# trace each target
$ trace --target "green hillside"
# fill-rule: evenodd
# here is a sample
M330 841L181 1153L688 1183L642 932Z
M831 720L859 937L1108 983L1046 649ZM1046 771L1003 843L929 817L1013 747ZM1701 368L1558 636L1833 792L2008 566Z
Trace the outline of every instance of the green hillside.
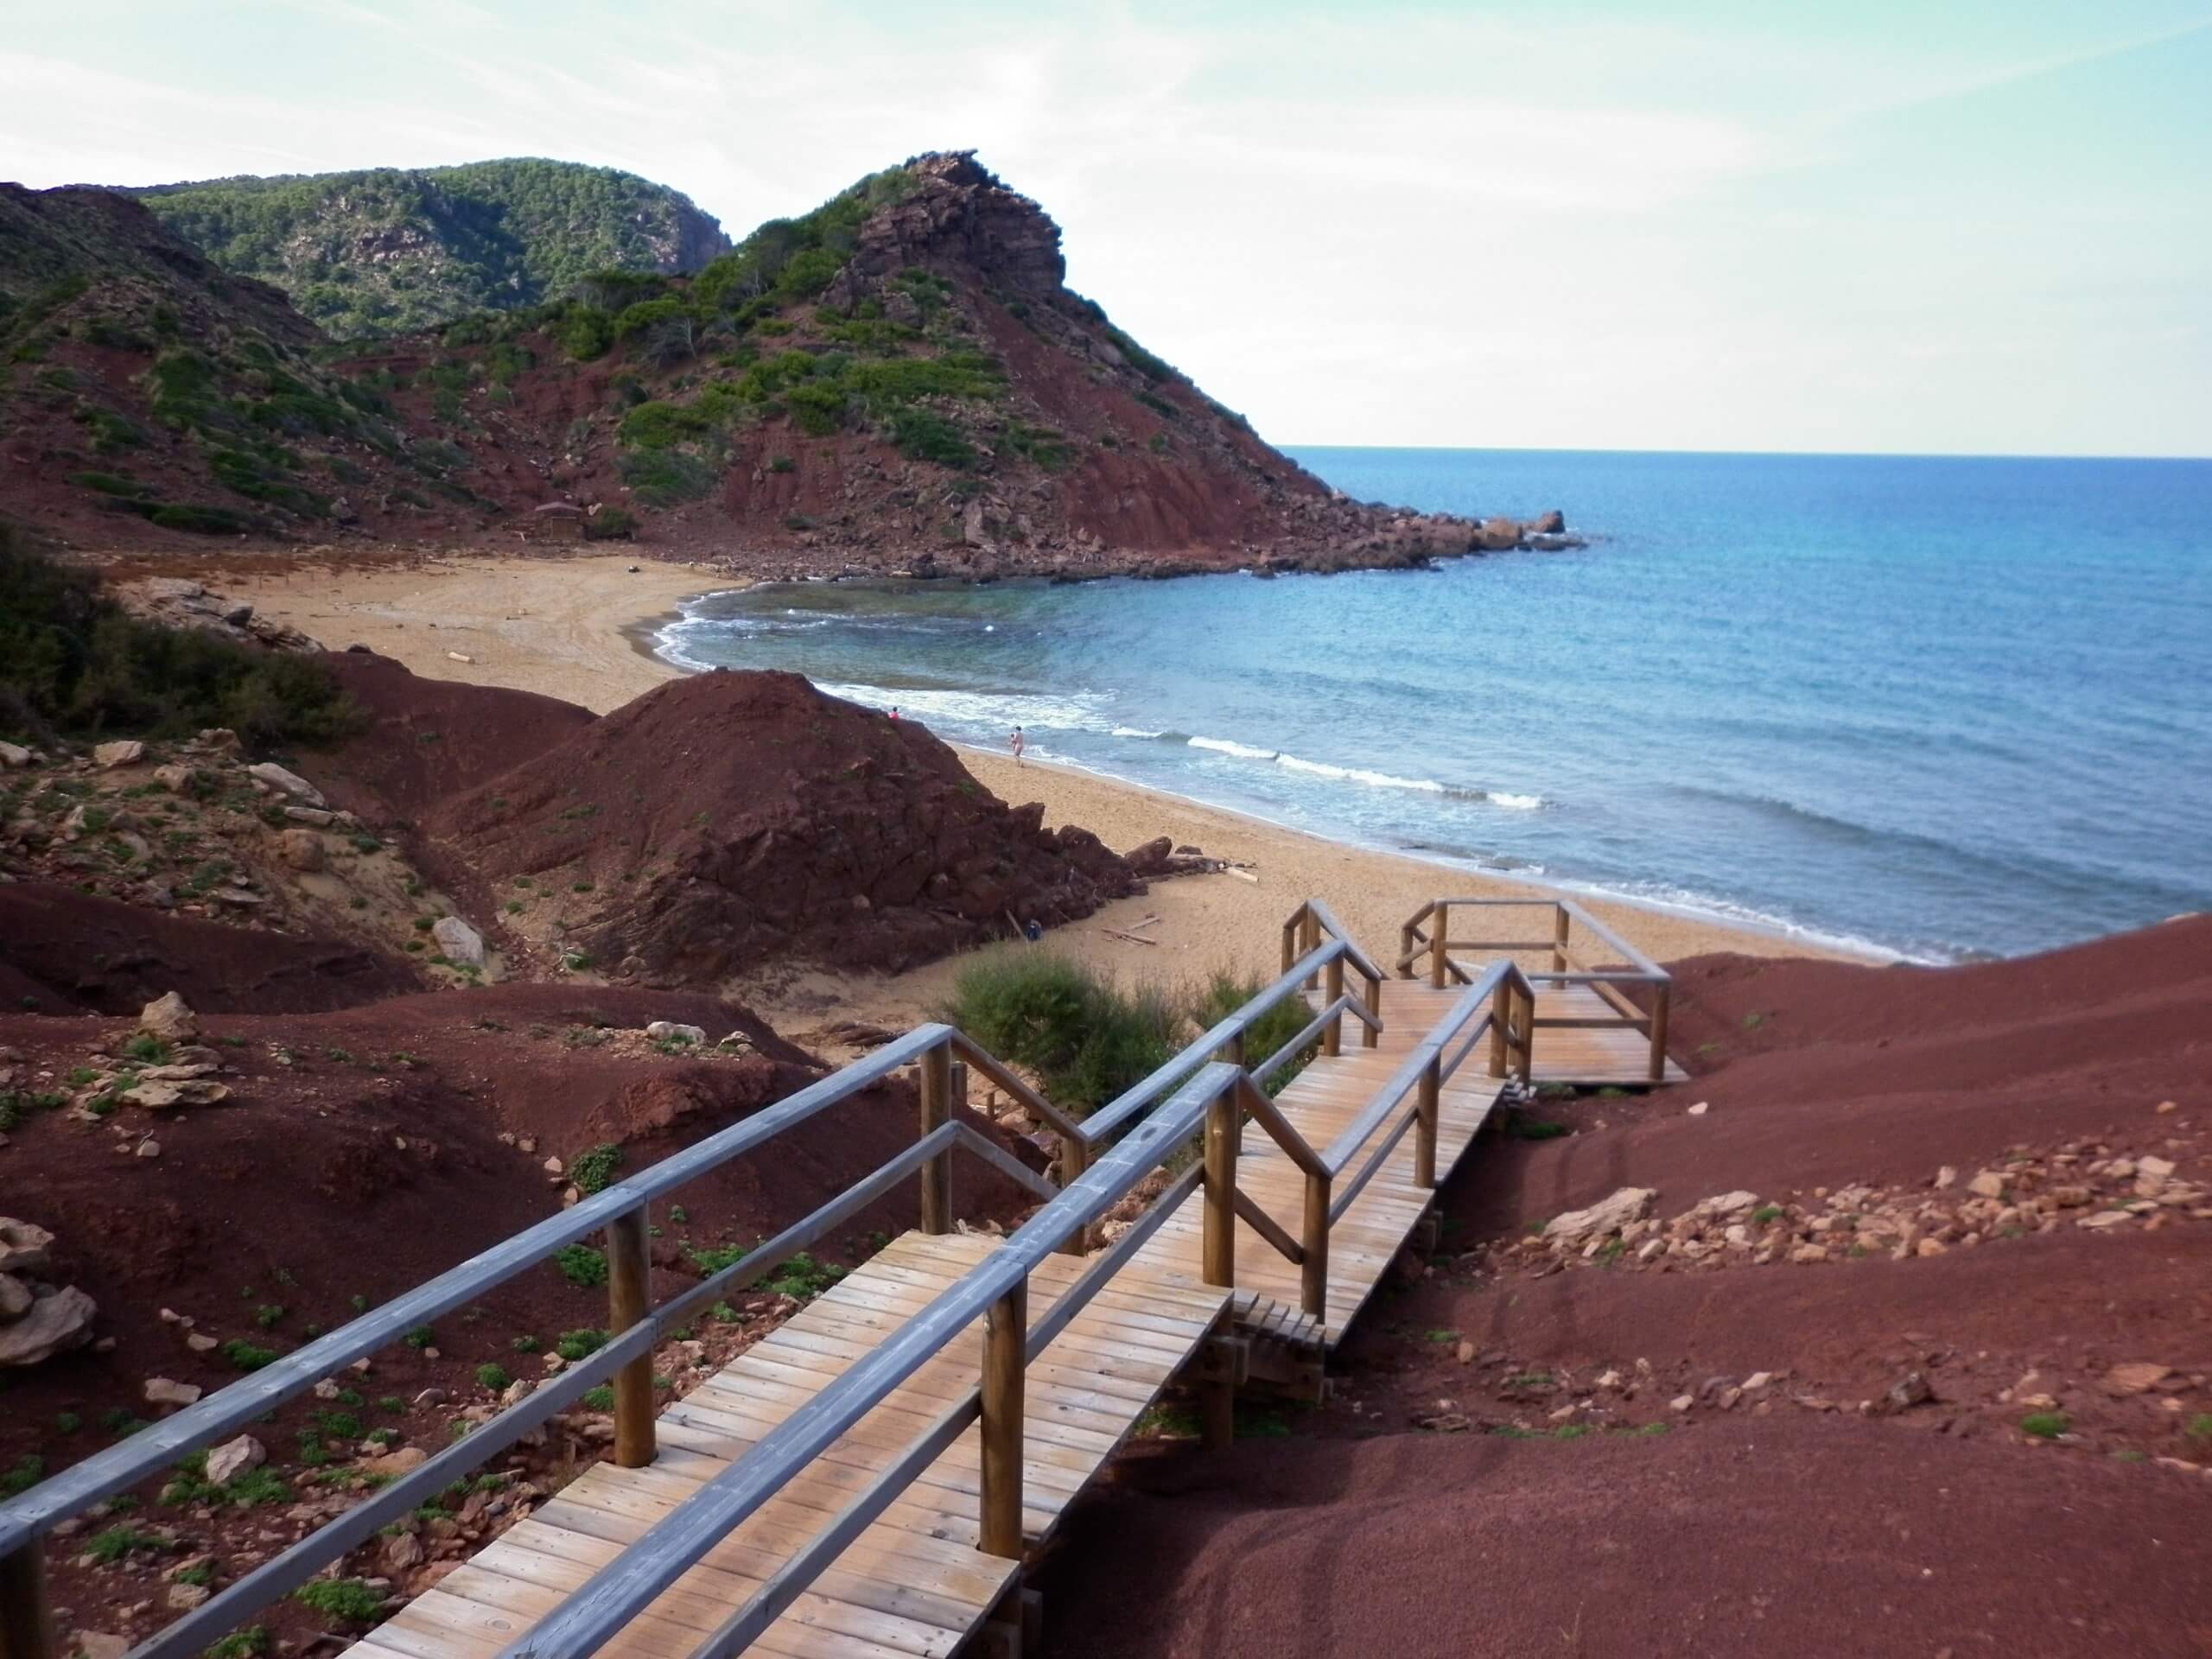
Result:
M410 332L480 311L514 308L561 297L584 274L613 268L668 273L694 270L730 246L718 223L676 191L619 170L546 160L513 159L435 168L228 179L128 190L224 270L274 283L327 333L341 337Z

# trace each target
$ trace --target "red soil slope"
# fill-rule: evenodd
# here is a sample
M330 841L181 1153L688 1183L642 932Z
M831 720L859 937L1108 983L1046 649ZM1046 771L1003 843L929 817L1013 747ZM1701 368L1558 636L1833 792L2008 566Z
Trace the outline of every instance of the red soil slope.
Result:
M1584 1655L2212 1654L2212 1580L2201 1560L2212 1510L2212 1219L2180 1207L2107 1230L2012 1228L1928 1257L1606 1267L1512 1251L1525 1226L1633 1185L1656 1188L1662 1217L1735 1188L1804 1206L1850 1183L1935 1193L1941 1165L1970 1174L2073 1146L2079 1161L2158 1156L2199 1186L2212 1174L2212 919L2196 918L2033 959L1941 971L1712 957L1677 964L1676 1031L1700 1077L1649 1097L1539 1101L1529 1115L1574 1128L1562 1139L1484 1141L1442 1197L1447 1253L1372 1305L1346 1344L1336 1401L1287 1420L1291 1436L1212 1456L1176 1446L1130 1469L1121 1492L1078 1513L1049 1586L1055 1652L1082 1656ZM1932 1397L1899 1409L1885 1395L1915 1372ZM2113 1368L2145 1364L2166 1376L2130 1393ZM2056 1443L2022 1432L2036 1412L2062 1421ZM1732 1397L1756 1371L1775 1380Z
M796 674L721 671L670 682L583 728L563 742L428 814L428 834L490 893L512 891L517 878L569 891L588 881L595 909L567 933L598 963L656 982L709 982L793 957L843 968L895 969L1010 931L1007 917L1052 925L1084 915L1135 887L1126 863L1081 829L1042 830L1040 806L1009 808L977 785L947 746L925 730L823 695Z

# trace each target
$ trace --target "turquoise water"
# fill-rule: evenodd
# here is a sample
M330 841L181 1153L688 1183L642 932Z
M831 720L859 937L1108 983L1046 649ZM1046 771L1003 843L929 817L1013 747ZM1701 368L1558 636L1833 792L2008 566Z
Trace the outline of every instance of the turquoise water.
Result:
M695 601L661 647L683 664L794 668L843 696L903 710L950 739L998 746L1020 723L1035 753L1347 839L1936 959L2026 951L2212 906L2212 462L1301 449L1296 458L1351 496L1471 514L1563 508L1590 548L1451 562L1430 572L1044 585L786 583Z

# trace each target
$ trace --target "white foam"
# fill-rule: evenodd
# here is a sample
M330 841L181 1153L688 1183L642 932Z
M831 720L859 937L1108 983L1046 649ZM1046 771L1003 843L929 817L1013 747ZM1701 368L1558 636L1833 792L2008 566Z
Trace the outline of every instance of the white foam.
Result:
M1232 741L1200 736L1193 736L1188 740L1190 747L1221 753L1238 758L1272 761L1276 758L1277 751L1255 747Z
M1484 798L1492 804L1514 810L1539 810L1546 804L1542 796L1493 791L1485 792Z
M1109 734L1116 738L1154 740L1166 735L1163 732L1123 726L1115 726Z
M1103 730L1106 723L1094 713L1092 699L1017 692L957 691L940 689L884 687L864 683L817 682L817 689L829 695L880 709L896 706L906 715L974 728L1034 728L1041 729Z
M1376 788L1390 788L1439 794L1446 793L1445 785L1428 779L1409 779L1379 772L1308 760L1286 753L1276 754L1276 763L1289 770Z

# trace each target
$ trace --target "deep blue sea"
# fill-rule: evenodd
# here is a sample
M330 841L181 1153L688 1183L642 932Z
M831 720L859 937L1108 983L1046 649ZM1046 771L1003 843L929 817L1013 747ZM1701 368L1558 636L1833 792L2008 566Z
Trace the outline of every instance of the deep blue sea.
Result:
M1934 959L2021 953L2212 906L2212 462L1306 448L1295 458L1350 496L1474 515L1562 508L1587 549L1455 560L1427 572L1050 585L776 585L695 601L662 644L682 664L794 668L842 696L902 709L950 739L998 746L1020 723L1035 753L1341 838Z

